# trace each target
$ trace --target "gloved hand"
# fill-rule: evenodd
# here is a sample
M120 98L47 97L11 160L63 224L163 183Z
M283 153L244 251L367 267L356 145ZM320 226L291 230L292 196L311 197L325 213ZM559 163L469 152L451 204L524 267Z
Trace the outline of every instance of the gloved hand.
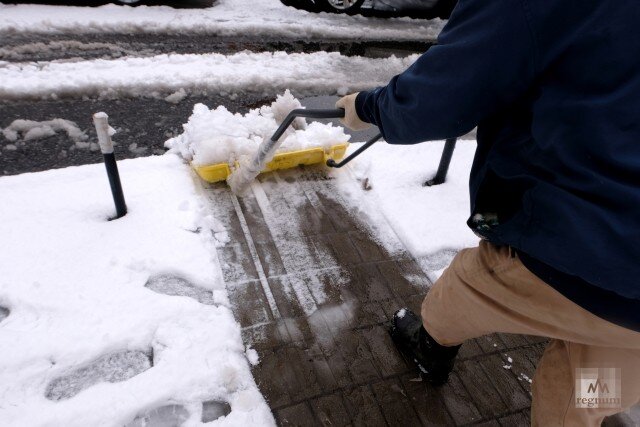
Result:
M358 93L354 93L341 98L337 101L335 105L336 108L343 108L345 111L345 117L339 121L345 126L352 130L357 131L364 130L371 126L370 124L365 122L360 119L356 111L355 105L355 101Z

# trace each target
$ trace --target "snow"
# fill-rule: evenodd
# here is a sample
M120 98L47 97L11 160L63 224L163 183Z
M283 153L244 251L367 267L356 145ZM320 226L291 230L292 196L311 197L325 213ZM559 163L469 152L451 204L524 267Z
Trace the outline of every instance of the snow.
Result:
M146 153L148 151L148 147L138 147L138 145L137 143L133 143L128 146L129 151L134 154L138 155L142 155Z
M533 381L532 379L528 377L525 373L521 373L518 379L521 380L528 381L526 382L532 383Z
M20 139L24 141L28 141L45 138L54 135L60 131L66 132L69 138L76 143L84 141L89 137L79 128L75 122L59 118L46 121L38 121L19 119L14 121L8 126L1 131L3 135L8 141L15 142Z
M259 356L258 352L254 349L249 347L247 347L245 352L246 354L247 360L254 366L259 364Z
M203 409L202 422L207 423L213 420L217 419L222 416L227 416L231 410L230 406L225 402L213 401L203 402Z
M270 95L290 89L298 95L324 93L329 94L344 94L385 84L395 75L405 70L417 59L418 54L407 57L371 58L345 56L335 52L296 53L274 52L253 53L246 51L231 55L215 54L168 54L149 57L127 57L113 60L97 59L78 62L8 63L0 67L0 98L7 99L27 98L44 99L74 96L95 96L106 98L121 96L143 96L161 98L160 92L170 96L168 102L173 102L192 92L202 93L213 92L223 96L231 96L236 93L255 92Z
M245 115L231 113L223 105L211 110L203 104L196 104L188 121L183 127L185 132L168 140L164 145L198 166L222 163L232 163L242 156L253 156L264 139L270 138L278 126L293 109L302 108L300 103L288 90L270 105L251 110ZM347 142L349 138L341 127L315 122L307 124L303 118L297 118L281 138L282 144L277 152L293 151L316 147L329 148L333 145Z
M165 100L166 101L170 103L177 104L184 100L187 96L188 95L186 91L182 88L180 88L180 89L164 98Z
M375 224L388 223L400 240L414 257L420 260L428 257L429 269L437 278L454 254L460 249L477 245L479 238L466 226L469 210L468 178L476 146L475 140L459 140L454 153L446 182L438 186L424 187L423 183L435 175L445 141L434 141L410 146L390 145L382 141L375 144L352 162L348 167L352 174L335 173L341 190L354 205L360 207L369 217L369 221ZM353 178L361 182L367 180L370 190L364 190L361 185L355 190L352 184ZM360 144L351 144L349 150L356 150Z
M189 413L183 406L179 405L171 404L154 409L138 416L131 422L127 423L125 427L129 427L174 426L181 426L189 417Z
M503 364L502 367L507 370L511 370L513 365L513 361L512 357L511 357L506 354L503 356L505 356L507 360L506 363Z
M218 36L253 36L274 39L289 38L293 39L350 40L434 40L444 24L442 20L380 19L324 13L316 14L284 6L279 0L252 0L249 8L246 0L218 0L212 7L204 9L177 9L159 6L143 6L133 7L110 5L92 8L82 7L65 7L41 5L22 5L0 4L0 32L73 33L81 32L92 33L175 33L208 34Z
M273 425L273 418L250 373L249 362L256 363L255 356L244 349L239 328L231 312L218 263L212 231L223 232L208 212L189 168L177 156L169 155L118 162L129 212L124 218L108 221L115 213L103 164L99 164L0 178L0 197L8 208L0 210L0 233L3 243L0 247L0 305L4 318L0 321L0 348L12 350L0 352L0 417L4 426L101 426L144 425L145 420L174 416L174 420L186 420L184 425L200 425L213 401L230 404L231 412L212 422L216 425Z
M400 319L404 318L406 314L406 310L404 307L397 312L396 317Z
M57 401L70 398L76 395L84 389L101 382L119 382L127 380L151 368L152 366L152 361L150 356L140 351L124 351L119 353L105 355L88 365L53 380L48 386L45 395L46 399Z

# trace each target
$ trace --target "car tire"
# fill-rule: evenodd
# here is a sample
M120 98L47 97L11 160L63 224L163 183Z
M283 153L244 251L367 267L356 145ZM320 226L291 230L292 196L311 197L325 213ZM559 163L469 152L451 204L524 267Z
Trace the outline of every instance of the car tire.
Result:
M326 6L324 4L324 0L280 0L284 5L311 12L318 12L325 11Z
M351 15L355 14L359 12L361 7L365 0L321 0L321 3L325 11L335 13L345 13Z

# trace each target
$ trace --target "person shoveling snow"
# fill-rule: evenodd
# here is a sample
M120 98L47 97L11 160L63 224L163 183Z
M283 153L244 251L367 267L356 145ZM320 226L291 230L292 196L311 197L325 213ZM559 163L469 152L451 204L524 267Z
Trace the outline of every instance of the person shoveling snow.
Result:
M483 239L479 246L460 251L423 301L421 317L404 308L392 318L391 334L400 350L418 364L427 380L435 384L446 383L461 343L492 332L538 335L553 338L540 361L533 383L532 424L537 426L564 425L599 426L604 418L634 405L640 398L640 220L640 127L637 123L640 110L640 56L628 53L640 50L640 3L632 1L607 2L583 0L579 4L557 0L496 2L460 1L434 47L425 53L407 71L393 78L387 86L345 97L335 105L345 109L345 125L356 130L374 123L390 144L409 144L463 135L477 126L477 149L470 180L471 214L467 224Z
M298 111L303 108L300 103L288 90L270 105L251 110L245 115L231 113L223 105L211 110L203 104L196 104L182 134L167 141L164 145L171 150L178 153L200 172L209 165L222 165L226 171L234 173L227 179L235 193L241 193L274 156L279 153L292 153L317 148L330 153L337 145L344 146L343 153L350 136L344 133L343 128L317 122L307 123L303 117L296 117L291 123L291 127L285 125L281 126L282 134L277 131L292 111ZM257 154L261 154L258 162L254 160ZM335 117L330 114L325 117Z

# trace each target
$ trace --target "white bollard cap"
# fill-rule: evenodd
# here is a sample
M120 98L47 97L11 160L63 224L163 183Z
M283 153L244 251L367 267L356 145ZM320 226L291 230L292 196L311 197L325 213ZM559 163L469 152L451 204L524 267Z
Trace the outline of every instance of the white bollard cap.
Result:
M103 154L110 154L114 152L113 144L110 135L110 128L108 122L108 115L103 112L98 112L93 115L93 119L97 134L99 146Z

